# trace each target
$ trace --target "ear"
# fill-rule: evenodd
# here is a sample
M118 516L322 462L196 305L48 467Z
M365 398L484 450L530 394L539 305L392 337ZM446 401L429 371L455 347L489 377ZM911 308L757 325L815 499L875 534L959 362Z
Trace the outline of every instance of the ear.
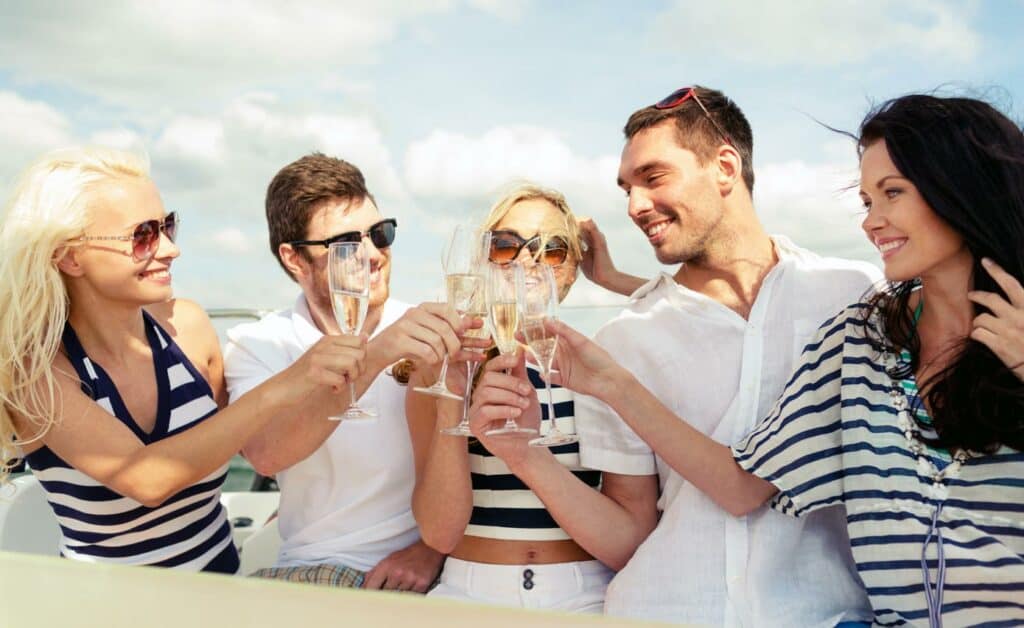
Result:
M297 280L310 274L310 265L297 249L286 243L281 243L278 248L278 253L282 263L292 276Z
M71 246L65 246L55 251L53 258L59 271L70 277L81 277L84 273L84 268L77 258L77 251L75 247Z
M717 180L722 196L727 196L732 193L736 186L742 182L742 178L743 168L747 166L735 148L726 144L719 146L717 158L718 170L718 178Z

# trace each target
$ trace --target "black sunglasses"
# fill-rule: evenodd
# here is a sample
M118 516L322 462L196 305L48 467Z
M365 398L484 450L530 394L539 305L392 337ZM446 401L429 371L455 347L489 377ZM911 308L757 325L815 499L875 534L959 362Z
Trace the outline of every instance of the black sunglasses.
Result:
M161 232L165 234L171 242L175 241L180 220L176 212L171 212L162 219L152 219L137 224L130 235L110 236L83 236L77 239L83 241L102 240L131 241L132 245L131 255L136 262L146 261L153 257L158 249Z
M542 235L538 234L528 239L511 230L492 231L489 255L489 261L499 264L508 264L517 258L525 246L533 258L538 261L554 267L559 266L567 260L569 246L563 238L556 236L550 238L545 245L543 251L540 250Z
M322 246L328 249L331 244L340 242L357 243L361 242L364 237L369 237L374 246L379 249L390 247L395 239L397 224L396 218L389 218L380 221L371 226L365 232L351 231L342 233L323 240L301 240L286 242L293 247L304 246Z
M695 87L684 87L676 90L653 105L658 110L670 109L678 106L691 99L696 102L706 117L720 134L727 144L734 147L735 145L731 138L722 128L714 118L698 96L697 91Z

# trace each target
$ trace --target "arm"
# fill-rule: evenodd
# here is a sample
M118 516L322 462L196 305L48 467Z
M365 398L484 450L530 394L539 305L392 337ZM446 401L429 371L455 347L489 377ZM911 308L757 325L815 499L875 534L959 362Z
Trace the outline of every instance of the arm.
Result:
M445 400L436 400L432 397L412 392L412 386L430 384L426 380L435 376L429 371L417 370L412 376L406 398L406 414L415 457L416 479L412 502L412 508L424 542L438 551L446 554L453 550L463 536L472 511L472 495L467 445L466 439L442 435L438 430L457 424L461 416L461 403ZM455 370L462 365L452 364L450 370Z
M546 323L560 338L556 359L559 371L553 374L552 381L578 392L590 395L609 405L637 435L651 447L666 463L731 514L738 516L745 515L761 506L777 492L772 484L744 471L736 462L729 447L718 443L691 426L666 407L628 371L619 365L603 348L563 323L554 321Z
M430 303L412 309L366 344L366 366L355 382L357 398L365 392L382 370L402 358L412 359L419 366L439 363L444 355L456 351L460 343L457 332L461 330L461 323L455 315L447 312L444 305ZM327 420L328 416L340 412L348 404L347 395L333 395L322 392L308 400L301 412L286 411L279 414L245 444L243 454L260 474L270 476L306 458L320 447L338 426L340 422ZM227 352L229 383L233 398L273 373L275 369L235 342L229 342Z
M321 388L342 387L348 376L358 374L363 357L362 338L338 336L324 339L293 365L208 419L179 434L148 445L143 444L123 423L82 392L78 378L67 376L75 371L63 355L58 355L53 366L57 384L56 420L40 441L72 466L118 493L151 507L158 506L176 493L208 476L227 462L249 437L277 413L289 408L300 408L306 398ZM33 425L19 416L16 421L17 432L24 436L34 434Z
M580 266L585 276L594 283L608 290L625 296L629 296L645 283L645 279L621 272L615 266L611 257L606 238L591 218L580 218L578 222L583 240L586 246Z
M523 439L488 438L484 433L496 422L501 423L510 410L520 424L528 426L539 426L540 412L535 389L528 381L522 356L500 356L489 363L474 396L471 418L472 429L488 450L504 461L511 471L533 490L555 520L580 546L612 569L621 569L656 525L658 487L655 475L632 476L604 473L602 489L599 493L579 479L547 449L528 446ZM511 376L502 373L503 368L513 368Z

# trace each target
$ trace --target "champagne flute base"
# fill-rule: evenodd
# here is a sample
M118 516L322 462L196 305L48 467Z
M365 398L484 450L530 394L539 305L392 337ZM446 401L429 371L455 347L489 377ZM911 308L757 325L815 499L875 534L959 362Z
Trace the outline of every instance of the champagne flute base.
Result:
M329 416L328 419L334 421L352 421L365 420L377 418L377 414L375 411L353 406L348 409L343 413L339 415Z
M443 434L451 436L468 437L472 436L472 433L469 428L468 424L461 424L461 423L455 426L441 429L438 431Z
M539 432L532 428L526 428L515 426L505 426L487 431L484 434L491 437L524 438L535 435Z
M412 391L419 393L426 394L431 396L454 400L457 401L462 401L463 397L451 392L443 385L436 384L429 387L414 387Z
M567 434L560 432L551 432L541 437L530 440L527 445L538 447L551 447L565 445L579 442L579 437L575 434Z

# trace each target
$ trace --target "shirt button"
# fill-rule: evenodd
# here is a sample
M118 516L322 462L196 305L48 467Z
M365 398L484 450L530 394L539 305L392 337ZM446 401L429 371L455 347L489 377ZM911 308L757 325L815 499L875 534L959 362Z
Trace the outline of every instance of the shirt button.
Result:
M523 588L527 590L532 590L534 583L530 580L524 581Z
M532 569L528 568L524 570L523 575L525 579L529 579L533 577L534 573Z

